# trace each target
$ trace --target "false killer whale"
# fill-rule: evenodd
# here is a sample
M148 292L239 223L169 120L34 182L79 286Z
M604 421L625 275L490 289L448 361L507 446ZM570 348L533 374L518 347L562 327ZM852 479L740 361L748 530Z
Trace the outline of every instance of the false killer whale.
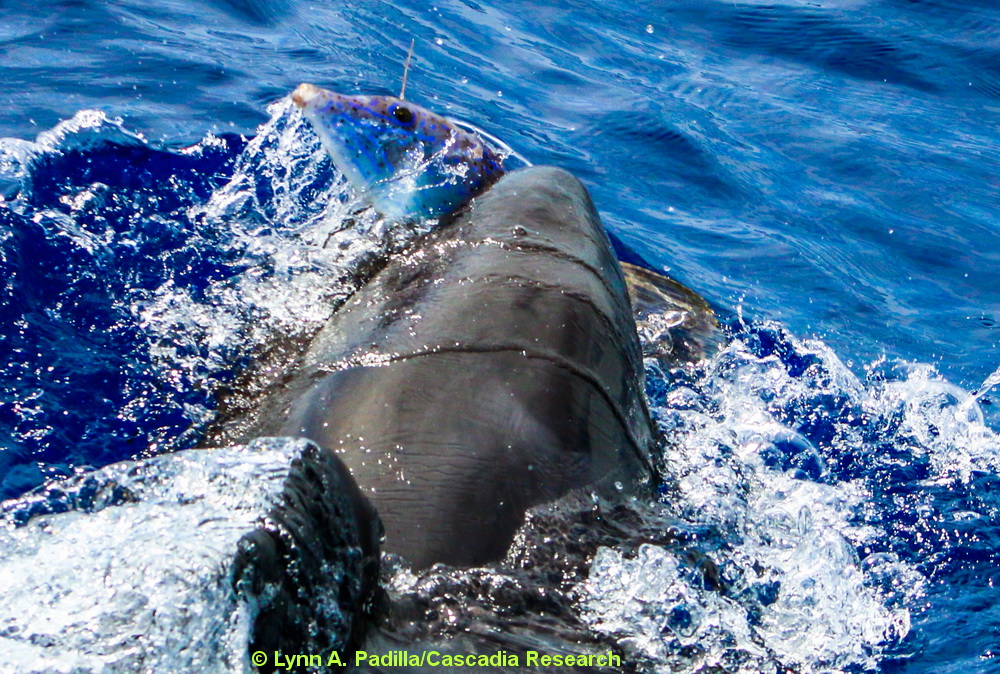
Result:
M637 334L633 302L647 338L647 357L695 359L717 325L710 309L695 293L653 272L619 263L586 188L566 170L532 166L505 174L498 156L482 140L429 111L395 97L341 95L304 84L292 95L336 163L368 202L381 210L418 217L456 207L438 225L391 260L334 313L292 371L237 424L245 436L294 436L307 438L341 459L385 525L384 550L402 555L418 569L440 562L456 566L480 565L502 559L527 509L581 487L634 493L651 485L653 430L643 391L643 353ZM671 309L676 320L662 327L663 309ZM644 323L650 315L662 319L655 326Z
M507 172L499 156L475 135L412 103L389 97L344 96L302 84L292 96L337 164L366 202L390 217L439 218L438 224L383 266L329 319L282 382L257 399L242 419L228 420L243 437L288 436L306 438L354 484L355 512L376 512L385 530L381 550L399 555L417 571L440 562L458 568L501 562L529 510L573 493L652 495L656 483L653 450L656 437L644 394L643 357L654 357L667 364L697 360L717 337L717 323L708 303L687 288L650 270L619 262L585 186L568 172L554 167L530 167ZM254 644L295 644L274 620L256 620ZM397 642L376 630L351 639L369 650L387 651ZM257 553L252 566L280 578L288 561ZM496 649L475 640L434 644L490 652ZM263 535L268 550L274 532Z
M261 406L255 435L304 436L339 456L380 515L386 529L385 550L401 554L419 568L438 562L470 566L501 559L528 508L582 485L636 489L650 480L651 425L642 389L642 358L623 275L585 188L567 172L553 168L529 168L507 174L447 224L435 230L389 264L340 308L316 337L291 380Z
M46 487L0 507L3 578L12 578L10 607L0 615L13 665L25 671L273 670L290 661L277 653L388 653L399 644L418 643L446 652L491 654L546 645L566 653L588 651L579 630L548 641L510 625L510 614L498 611L499 626L461 632L396 630L428 622L427 613L379 598L374 604L391 607L369 624L383 550L398 553L418 574L437 562L463 567L497 563L514 540L515 551L503 564L535 563L516 556L528 549L548 554L547 529L525 547L524 511L574 497L591 513L591 493L644 494L654 486L654 432L643 393L643 356L669 364L698 358L717 329L705 300L659 274L618 263L585 187L564 170L541 167L509 172L482 141L449 125L437 135L396 133L452 123L398 99L334 100L306 89L296 99L321 136L356 121L363 126L339 161L369 162L354 173L366 202L400 216L439 217L437 226L383 265L326 324L297 363L233 428L244 436L291 435L301 439L256 437L244 446L198 449L117 464ZM548 572L542 570L540 598L551 597ZM510 662L486 671L520 671ZM395 134L393 142L378 144L385 129ZM552 602L541 607L547 626ZM359 670L386 671L369 663Z

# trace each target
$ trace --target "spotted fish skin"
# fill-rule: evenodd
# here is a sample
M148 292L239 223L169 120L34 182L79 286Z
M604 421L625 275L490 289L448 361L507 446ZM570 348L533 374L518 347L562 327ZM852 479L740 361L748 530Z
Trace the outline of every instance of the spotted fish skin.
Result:
M399 220L415 220L440 217L453 211L498 179L504 172L501 158L476 135L460 128L454 122L414 104L391 96L356 96L340 94L308 84L302 84L292 93L292 99L312 125L335 164L348 179L364 200L385 216Z

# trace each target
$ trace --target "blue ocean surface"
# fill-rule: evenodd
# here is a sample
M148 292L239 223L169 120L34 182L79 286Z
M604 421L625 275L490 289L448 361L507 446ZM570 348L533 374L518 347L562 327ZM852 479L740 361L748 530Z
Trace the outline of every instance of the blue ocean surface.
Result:
M220 393L238 386L246 365L307 338L351 291L359 269L404 244L412 229L352 216L351 193L286 98L301 81L348 93L398 94L410 38L415 40L407 98L487 131L532 163L563 166L584 181L622 254L638 257L705 296L724 320L728 338L720 354L684 371L647 370L647 394L667 443L664 500L688 521L712 527L726 544L713 549L736 590L724 596L685 583L675 560L655 547L634 560L608 549L599 554L580 602L583 617L650 670L1000 672L1000 425L993 400L1000 373L1000 6L985 0L926 0L483 2L468 0L326 3L291 0L7 1L0 4L0 498L15 498L47 481L124 460L197 446L214 418ZM664 610L633 611L639 595Z

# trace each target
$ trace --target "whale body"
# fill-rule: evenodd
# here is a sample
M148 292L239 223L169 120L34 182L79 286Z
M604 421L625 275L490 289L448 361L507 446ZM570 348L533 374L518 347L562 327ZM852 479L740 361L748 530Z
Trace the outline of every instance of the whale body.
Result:
M454 217L392 261L338 311L316 337L290 381L260 406L255 434L306 437L339 456L380 515L386 529L384 550L401 554L418 568L441 561L453 565L478 565L501 559L528 508L588 484L597 489L634 489L649 483L652 428L642 389L642 358L623 274L585 188L571 174L556 168L531 168L508 174Z

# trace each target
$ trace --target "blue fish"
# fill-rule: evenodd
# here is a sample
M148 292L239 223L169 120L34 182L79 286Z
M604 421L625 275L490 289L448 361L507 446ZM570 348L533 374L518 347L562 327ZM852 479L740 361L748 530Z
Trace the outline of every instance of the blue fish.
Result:
M402 99L390 96L354 96L340 94L308 84L302 84L292 93L292 99L312 125L337 168L344 174L363 199L386 217L398 220L416 220L439 217L451 212L493 183L504 173L503 158L477 135L458 126L455 122Z

